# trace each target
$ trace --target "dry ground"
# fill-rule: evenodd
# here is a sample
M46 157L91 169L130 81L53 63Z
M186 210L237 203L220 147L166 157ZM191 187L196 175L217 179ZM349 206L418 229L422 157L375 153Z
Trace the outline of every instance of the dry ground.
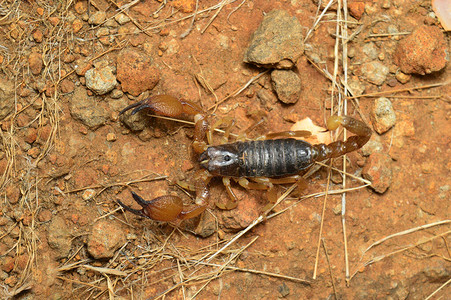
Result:
M122 1L102 0L80 1L0 1L0 50L1 84L13 91L13 111L1 121L0 167L1 171L0 250L0 294L2 298L37 299L143 299L220 298L275 299L359 298L422 299L445 299L450 292L450 128L449 67L430 75L413 77L404 85L395 80L391 56L399 40L423 23L439 26L428 1L367 1L363 18L359 21L333 9L320 18L316 4L309 0L275 1L198 1L199 7L192 23L196 1ZM290 194L291 186L282 187L278 205L264 218L262 212L267 198L259 191L246 191L234 185L241 202L236 210L223 212L213 205L226 200L227 195L219 180L212 183L212 202L206 216L214 225L214 234L206 239L191 234L199 219L177 224L157 223L122 211L114 199L120 198L131 205L130 190L137 191L147 199L170 192L177 193L188 202L190 198L176 187L167 184L191 175L196 165L190 146L191 125L152 118L143 133L129 131L118 118L118 111L137 99L122 92L119 84L114 92L95 97L95 105L106 112L106 124L94 130L72 117L69 103L74 100L74 88L86 89L83 68L100 61L116 66L118 52L124 48L141 49L150 55L161 72L160 82L151 93L165 93L193 100L208 109L220 101L215 114L235 117L238 133L254 122L248 115L253 110L267 111L267 123L254 134L290 129L294 122L308 116L320 126L333 109L347 112L371 124L369 116L376 96L384 95L392 101L397 120L395 127L379 137L385 152L390 154L393 179L385 194L374 193L359 176L366 159L360 152L348 154L347 174L346 187L342 186L340 172L334 171L328 186L328 168L323 167L308 179L309 185L300 195ZM260 101L256 94L262 88L272 91L266 74L245 85L264 70L244 64L242 59L251 35L262 21L263 13L282 8L297 17L306 31L306 51L297 64L303 88L301 100L289 106L273 100ZM108 259L94 259L87 249L94 224L104 220L114 225L111 232L99 231L107 236L124 234L127 238ZM358 69L370 47L376 52L376 58L393 71L380 87L365 81ZM357 79L366 90L362 96L351 98L340 84L330 78ZM98 11L106 12L107 22L96 25L88 20ZM248 222L245 229L229 230L234 216ZM114 17L122 10L131 20L121 25ZM343 62L341 51L353 51L352 57ZM386 34L389 25L396 25L399 34ZM343 31L353 40L344 44ZM215 87L214 94L208 91L205 82ZM342 217L342 201L346 201L346 215ZM333 165L343 171L341 158Z

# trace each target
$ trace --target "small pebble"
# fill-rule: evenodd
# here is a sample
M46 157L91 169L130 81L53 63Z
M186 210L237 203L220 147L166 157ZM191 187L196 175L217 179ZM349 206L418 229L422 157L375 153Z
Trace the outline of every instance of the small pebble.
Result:
M28 60L29 65L31 72L34 75L39 75L43 67L42 55L40 53L32 52L29 57Z
M130 20L130 18L126 15L122 13L118 14L113 18L121 25L125 25L124 24L129 22Z
M354 2L348 3L349 12L351 15L352 16L358 20L360 20L362 16L365 11L365 3L362 1L356 1L358 2Z
M82 196L83 200L88 200L93 198L96 193L94 189L87 189L83 192Z
M45 209L41 211L40 211L38 215L38 221L43 222L47 222L51 220L52 216L52 212L50 210L46 209Z
M107 141L111 142L116 141L117 137L115 133L109 132L111 133L108 133L106 138L107 140Z
M373 62L364 63L361 68L362 73L366 80L374 84L379 86L383 84L389 72L389 68L378 61L371 61Z
M391 102L388 98L382 97L377 99L374 103L373 108L371 114L371 118L373 125L374 129L380 134L382 134L389 130L392 126L393 127L396 121L396 115L393 109Z
M285 297L289 295L290 294L290 290L288 286L283 282L282 285L279 286L278 289L279 292L281 297Z
M98 11L94 13L89 17L88 23L92 25L99 25L103 23L106 19L106 12L102 11Z
M378 193L382 194L388 189L391 184L393 175L391 164L392 159L388 154L381 152L376 152L370 155L362 171L363 178L370 180L372 182L371 187Z
M85 74L86 84L87 87L98 95L102 95L107 93L113 90L117 84L116 78L113 73L113 69L109 66L103 66L105 67L94 68L87 70Z
M402 72L410 74L414 73L415 74L425 75L443 69L449 61L449 56L448 43L445 36L438 26L431 26L423 25L417 27L412 33L402 40L400 42L393 55L393 60L400 68Z
M403 73L404 72L398 71L395 76L398 81L403 84L407 83L411 78L411 75Z

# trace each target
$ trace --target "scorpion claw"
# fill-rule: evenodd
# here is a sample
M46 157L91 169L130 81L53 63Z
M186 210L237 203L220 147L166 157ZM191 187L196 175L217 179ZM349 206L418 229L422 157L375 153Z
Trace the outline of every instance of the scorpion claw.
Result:
M130 115L133 115L140 111L144 109L148 109L153 112L157 114L169 117L176 117L182 114L194 115L203 113L202 109L196 104L190 101L186 100L180 100L168 95L155 95L143 100L130 105L125 108L119 113L120 115L133 108L134 108Z
M134 109L131 113L131 115L133 115L142 110L147 108L151 108L152 107L147 104L143 104L139 106Z
M192 218L198 215L204 211L206 207L205 205L195 205L191 207L185 207L180 197L169 195L161 196L149 201L145 201L142 197L135 193L131 192L134 200L143 208L140 210L134 209L124 204L119 200L116 201L126 210L137 215L158 221L163 221L167 222Z
M136 113L137 112L143 108L140 106L144 105L144 101L140 101L135 103L134 103L128 106L119 112L119 115L121 115L127 111L133 108L135 108L134 111L133 109L132 115ZM136 108L134 107L138 107Z
M140 210L134 209L126 205L122 202L119 200L116 201L121 205L121 207L124 209L128 211L133 213L134 214L141 216L146 217L148 218L149 217L145 215L142 210Z
M134 192L132 191L131 193L133 197L133 198L138 204L144 208L148 206L151 202L152 201L146 201L140 196Z

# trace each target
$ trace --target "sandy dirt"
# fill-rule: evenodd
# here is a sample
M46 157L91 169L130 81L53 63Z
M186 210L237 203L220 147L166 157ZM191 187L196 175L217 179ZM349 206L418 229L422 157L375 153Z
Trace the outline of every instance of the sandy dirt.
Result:
M423 299L436 292L431 299L445 299L451 292L450 208L451 130L449 35L441 28L428 1L391 0L348 3L347 28L346 61L343 65L343 34L337 34L337 18L344 20L342 5L333 4L316 26L318 5L310 0L274 1L197 1L165 1L46 1L5 1L0 4L0 110L1 134L0 161L1 187L0 226L0 298L30 299ZM307 117L322 128L332 112L343 111L346 97L347 114L364 121L374 132L367 147L346 155L346 184L343 188L343 158L335 159L328 186L328 167L322 166L306 179L306 187L283 198L268 216L261 217L269 202L264 191L246 190L232 181L232 187L240 201L234 210L219 209L229 198L220 178L212 179L210 204L203 216L180 222L158 222L123 211L116 199L137 209L129 191L136 192L147 200L166 194L179 195L187 205L193 204L193 194L175 185L178 180L189 182L199 168L192 146L193 125L149 116L146 111L138 113L130 127L119 113L126 106L160 93L197 102L213 120L227 116L237 121L232 133L240 134L255 122L251 114L264 111L266 121L250 133L250 137L292 129L294 123ZM299 21L305 38L305 50L293 68L302 83L301 95L294 105L278 101L267 69L242 62L252 36L267 13L275 9L284 10ZM430 60L405 62L413 71L402 73L393 58L401 41L422 25L436 29L427 44L448 51L447 59L426 55ZM390 111L395 119L388 127L375 113L380 96L389 99L380 109ZM194 117L184 114L176 119L191 122ZM355 95L343 92L346 80ZM280 197L291 185L278 186ZM374 187L364 186L369 179Z

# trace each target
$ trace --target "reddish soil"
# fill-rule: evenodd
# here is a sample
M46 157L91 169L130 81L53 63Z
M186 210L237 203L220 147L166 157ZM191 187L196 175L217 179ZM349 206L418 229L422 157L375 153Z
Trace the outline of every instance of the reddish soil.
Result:
M421 89L412 88L450 81L450 66L428 75L413 75L404 85L396 80L392 54L403 35L374 37L369 35L387 32L387 25L395 25L400 32L410 32L424 23L441 28L428 4L407 0L365 2L365 11L361 17L362 31L349 46L356 54L349 62L349 76L360 81L367 94L386 91L396 114L396 125L381 136L373 131L373 139L379 138L385 153L389 155L393 178L386 192L380 194L368 187L346 193L346 237L351 279L347 284L341 210L342 194L327 197L316 278L313 278L325 196L299 199L298 195L290 195L275 210L284 212L257 225L209 263L222 265L234 257L228 265L242 270L227 269L216 277L211 275L181 284L181 278L215 272L217 268L205 267L192 276L194 268L184 269L185 261L218 249L241 229L231 230L238 223L245 227L260 215L267 202L264 192L233 186L240 201L236 210L222 211L213 203L224 203L229 199L220 179L212 180L208 216L215 224L214 234L205 239L193 234L200 219L169 223L156 222L122 211L115 198L136 208L129 191L135 191L148 200L168 193L180 195L187 204L193 200L172 184L178 179L190 179L198 167L191 145L193 127L177 122L147 117L147 127L141 133L129 130L117 115L122 108L152 94L167 94L199 103L205 110L215 104L215 98L195 78L201 74L210 83L219 101L244 86L251 78L264 70L241 62L251 36L261 23L264 14L274 9L284 9L297 18L306 31L311 28L317 8L313 1L238 1L225 5L209 26L209 22L218 9L198 15L190 32L184 39L179 38L190 26L192 18L162 26L163 20L174 12L173 20L188 16L195 8L196 1L139 1L127 11L133 20L121 25L114 20L108 36L95 36L99 29L108 25L89 25L87 18L98 11L105 11L108 19L117 13L114 1L92 0L88 9L87 2L24 1L18 5L7 1L4 8L12 12L0 22L1 50L2 80L16 90L14 111L1 121L3 145L0 154L0 170L3 174L0 219L0 294L3 298L17 294L18 299L108 299L149 299L167 292L165 298L232 299L324 299L336 296L341 299L423 299L448 282L432 299L443 299L451 292L450 209L451 108L449 84ZM218 106L216 117L228 116L236 120L235 134L243 131L254 122L248 115L255 110L267 112L267 122L255 130L252 135L289 130L294 122L309 116L319 126L330 113L331 82L303 55L296 65L303 88L300 100L292 105L257 99L257 92L262 89L272 90L269 75L264 75L237 96L229 98ZM86 86L86 79L80 70L95 58L116 68L118 54L123 47L146 53L160 72L160 79L155 88L136 97L121 92L121 84L105 95L95 96ZM334 73L335 21L321 23L308 40L306 49L320 57L319 68ZM74 89L86 89L96 108L107 113L104 125L92 128L73 117ZM377 50L376 59L391 70L382 86L377 86L365 80L359 69L365 58L362 48L372 42ZM370 116L375 98L368 96L348 101L348 113L371 125ZM89 247L104 247L90 245L99 233L122 242L107 258L95 258ZM324 192L327 184L327 168L322 168L309 178L301 196ZM359 176L368 159L359 150L348 155L347 172ZM392 234L440 221L444 223L387 240L363 253L371 244ZM296 280L251 272L245 269L278 274L309 281L306 285ZM104 219L114 225L93 232L93 225ZM330 190L342 189L337 173L333 173ZM218 1L199 1L199 10L216 5ZM346 187L358 187L363 183L348 176ZM138 181L166 175L168 180ZM133 34L154 23L155 29ZM232 256L253 241L237 258ZM338 158L333 165L341 169L342 160ZM29 59L30 53L39 53L43 56ZM120 274L95 268L117 269ZM332 11L329 20L334 20L336 11ZM96 249L103 255L108 250ZM87 194L94 189L94 198Z

